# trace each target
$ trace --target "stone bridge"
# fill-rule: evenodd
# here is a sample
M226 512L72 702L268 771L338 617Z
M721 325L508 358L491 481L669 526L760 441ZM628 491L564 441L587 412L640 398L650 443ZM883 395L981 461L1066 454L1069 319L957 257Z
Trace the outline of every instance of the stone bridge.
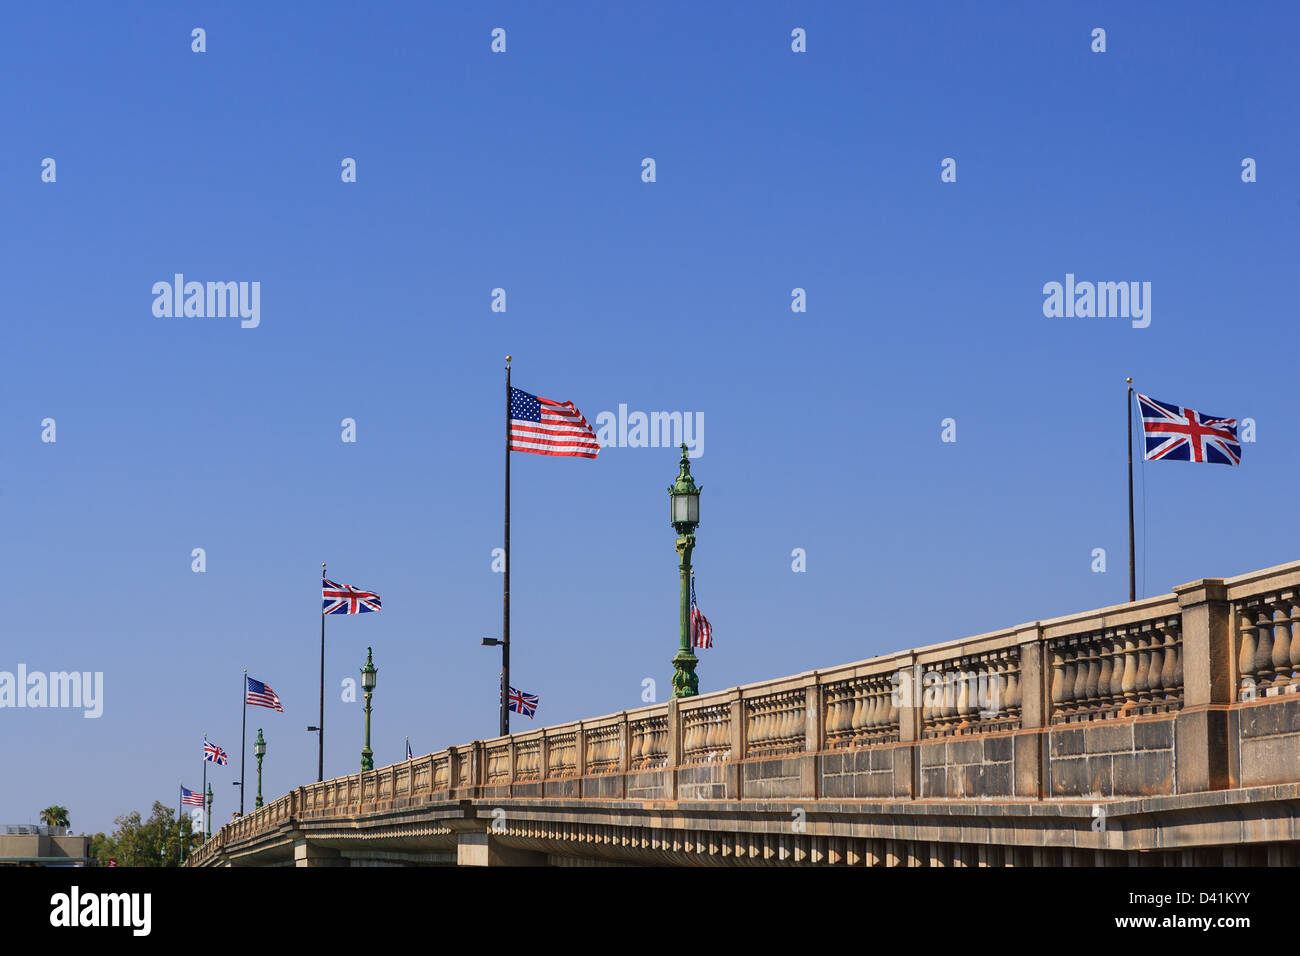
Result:
M756 684L458 746L383 768L304 786L223 828L187 861L190 866L724 864L836 864L886 866L1197 865L1300 865L1300 561L1230 579L1203 579L1174 588L1170 594Z

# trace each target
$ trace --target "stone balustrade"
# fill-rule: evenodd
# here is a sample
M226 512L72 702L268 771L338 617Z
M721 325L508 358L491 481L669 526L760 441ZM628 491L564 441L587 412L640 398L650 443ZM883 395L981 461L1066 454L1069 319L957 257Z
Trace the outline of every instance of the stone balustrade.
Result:
M482 799L623 800L668 806L684 800L794 800L1091 799L1189 794L1225 788L1300 783L1300 561L1230 579L1207 579L1180 586L1171 594L694 697L467 744L367 772L305 786L226 826L194 856L197 863L227 843L241 842L300 820L363 816L444 802Z

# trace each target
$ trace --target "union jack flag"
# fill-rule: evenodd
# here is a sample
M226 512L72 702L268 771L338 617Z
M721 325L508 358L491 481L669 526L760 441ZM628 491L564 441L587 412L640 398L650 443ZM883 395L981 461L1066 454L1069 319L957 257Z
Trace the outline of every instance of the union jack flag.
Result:
M694 576L692 573L691 591L690 630L692 647L707 648L712 648L711 626L706 618L699 609L696 598Z
M188 789L181 786L181 802L183 806L190 806L203 807L203 794Z
M1241 449L1237 434L1237 420L1210 416L1191 409L1159 401L1137 393L1144 431L1146 460L1175 460L1240 465Z
M323 614L352 614L378 611L382 608L379 595L346 585L339 585L322 577Z
M508 706L509 711L533 718L539 705L539 696L524 693L512 687L510 691Z
M218 746L204 739L204 759L222 765L227 765L228 757L225 751Z
M271 687L250 677L246 677L247 685L246 703L273 709L279 712L283 712L283 708L277 695Z

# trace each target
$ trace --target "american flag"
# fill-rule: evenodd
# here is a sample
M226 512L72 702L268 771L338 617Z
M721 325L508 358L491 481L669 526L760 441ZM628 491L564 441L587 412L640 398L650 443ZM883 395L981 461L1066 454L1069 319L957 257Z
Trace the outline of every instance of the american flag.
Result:
M277 695L270 686L247 676L247 690L246 703L273 709L279 712L283 712L283 708Z
M539 705L539 696L524 693L512 687L510 691L508 706L509 711L533 718Z
M378 611L382 608L379 595L346 585L340 585L322 577L323 614L352 614Z
M190 806L203 807L203 794L192 791L181 786L181 802L183 806Z
M1147 460L1175 460L1240 465L1241 449L1237 434L1237 420L1210 416L1187 408L1159 401L1138 393L1137 397L1142 416Z
M572 402L560 403L511 387L510 450L544 455L581 457L595 459L600 449L593 428Z
M209 742L205 738L204 745L204 759L222 765L227 765L228 758L226 752L218 746Z
M690 628L692 646L702 648L712 648L711 626L706 618L699 609L696 598L694 575L691 576L691 595Z

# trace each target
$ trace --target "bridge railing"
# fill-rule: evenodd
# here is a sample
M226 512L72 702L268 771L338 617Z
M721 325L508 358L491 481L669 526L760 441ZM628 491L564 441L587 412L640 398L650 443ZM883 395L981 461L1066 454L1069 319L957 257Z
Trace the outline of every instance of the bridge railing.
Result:
M777 679L452 747L391 766L303 787L221 830L204 853L297 820L397 811L438 801L478 798L628 799L632 800L816 798L1070 797L1186 792L1257 783L1300 781L1300 761L1284 756L1300 750L1300 712L1249 710L1265 702L1300 702L1300 561L1230 579L1207 579L1180 586L1169 594Z

